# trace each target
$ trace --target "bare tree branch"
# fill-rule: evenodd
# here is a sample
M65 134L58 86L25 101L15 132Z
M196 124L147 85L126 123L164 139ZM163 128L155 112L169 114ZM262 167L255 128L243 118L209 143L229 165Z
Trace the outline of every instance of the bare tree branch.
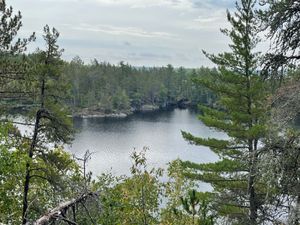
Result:
M53 209L48 213L43 216L37 220L35 221L34 225L46 225L53 221L58 220L56 219L61 219L68 222L71 224L76 224L74 225L78 224L74 222L72 223L70 223L72 221L67 220L65 217L61 218L67 211L76 205L77 205L84 202L89 198L97 198L98 194L94 192L88 192L90 193L83 194L77 198L63 203L61 204L57 207Z

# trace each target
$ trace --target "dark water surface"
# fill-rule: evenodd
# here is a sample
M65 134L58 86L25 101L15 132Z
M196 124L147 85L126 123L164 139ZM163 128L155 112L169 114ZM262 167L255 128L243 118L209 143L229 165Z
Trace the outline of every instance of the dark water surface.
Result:
M94 153L88 165L88 169L95 175L110 171L117 175L128 174L131 164L130 155L134 150L141 151L145 146L149 148L146 155L148 159L148 163L152 166L166 168L167 163L178 158L185 160L190 160L196 162L211 162L217 160L217 156L207 148L188 144L181 136L181 130L188 131L197 136L225 138L224 134L211 130L202 124L197 118L197 114L189 110L184 110L174 109L176 110L133 115L127 118L117 119L100 118L82 119L75 119L74 124L78 132L72 145L67 149L78 156L82 156L87 149Z

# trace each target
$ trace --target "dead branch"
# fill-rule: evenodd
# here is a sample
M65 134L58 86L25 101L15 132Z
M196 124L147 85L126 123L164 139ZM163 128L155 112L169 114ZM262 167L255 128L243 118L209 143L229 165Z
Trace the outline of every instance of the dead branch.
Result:
M61 219L63 216L65 221L66 218L64 216L68 210L81 203L83 204L88 198L95 198L99 195L98 194L94 192L90 192L90 193L83 194L77 198L60 204L59 206L53 209L48 213L43 216L37 220L35 221L34 225L45 225L50 224L48 223ZM77 223L75 222L72 223L75 224ZM68 221L71 225L70 221Z

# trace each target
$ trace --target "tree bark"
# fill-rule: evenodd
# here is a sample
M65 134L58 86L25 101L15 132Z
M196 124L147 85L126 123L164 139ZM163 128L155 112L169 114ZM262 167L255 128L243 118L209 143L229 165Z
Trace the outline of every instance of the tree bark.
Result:
M29 159L27 160L31 160L26 163L26 172L24 185L23 198L23 205L22 220L22 224L24 225L27 223L28 205L28 196L30 185L30 161L31 161L33 157L33 153L37 142L39 125L41 116L41 112L39 109L36 114L36 119L33 137L31 143L30 148L28 153Z
M71 221L66 218L62 218L62 215L65 215L68 210L70 209L74 209L75 206L86 201L89 197L93 198L98 196L98 194L94 192L91 192L84 194L75 199L65 202L61 204L57 207L51 210L50 211L50 212L44 215L40 218L34 222L34 225L46 225L53 221L55 221L58 219L64 220L68 220L68 223L73 224L77 224L76 221ZM74 214L73 217L74 219Z
M45 87L45 79L42 80L41 89L41 103L40 107L42 107L37 111L36 116L36 118L33 136L29 150L28 154L29 160L26 164L24 188L23 195L23 201L22 220L22 225L26 224L28 220L27 216L28 214L28 195L30 188L30 177L31 179L30 172L30 166L33 157L34 151L35 148L37 143L39 130L40 122L42 115L45 111L44 107Z

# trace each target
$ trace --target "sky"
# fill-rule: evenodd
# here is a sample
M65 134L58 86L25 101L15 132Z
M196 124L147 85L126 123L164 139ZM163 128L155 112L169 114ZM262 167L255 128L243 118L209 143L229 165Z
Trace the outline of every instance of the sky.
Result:
M15 11L20 10L23 17L23 26L19 34L24 38L34 31L37 36L37 41L29 47L30 52L37 47L43 48L42 33L43 27L47 24L51 27L55 27L60 33L59 44L64 50L63 59L70 60L76 56L80 56L86 63L94 59L103 62L117 63L123 61L135 66L163 66L170 64L176 67L182 66L190 68L205 66L212 66L209 60L203 55L202 50L212 53L217 53L226 50L229 42L228 38L220 33L220 28L229 27L226 18L226 8L233 12L235 5L233 0L7 0L7 5L12 5Z

